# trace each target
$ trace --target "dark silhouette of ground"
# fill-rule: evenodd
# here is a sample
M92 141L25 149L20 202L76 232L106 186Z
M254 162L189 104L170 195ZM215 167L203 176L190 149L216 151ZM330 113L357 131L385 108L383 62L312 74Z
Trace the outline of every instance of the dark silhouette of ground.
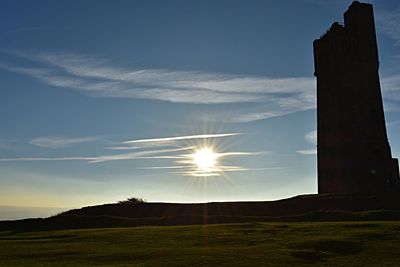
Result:
M283 200L259 202L222 202L191 204L167 203L148 203L144 202L134 203L124 202L87 207L71 210L45 219L30 219L0 222L0 230L25 231L39 231L46 230L92 228L114 227L178 225L234 223L260 221L329 221L362 220L400 220L400 196L395 194L369 195L365 194L359 195L351 195L341 194L329 195L303 195Z

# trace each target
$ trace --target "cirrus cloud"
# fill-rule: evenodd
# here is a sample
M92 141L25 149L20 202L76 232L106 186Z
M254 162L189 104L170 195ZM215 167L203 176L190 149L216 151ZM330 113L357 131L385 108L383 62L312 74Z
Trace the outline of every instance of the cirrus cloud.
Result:
M0 64L0 68L32 77L51 86L75 90L89 96L102 97L143 99L167 101L175 103L210 104L259 103L268 108L267 112L264 109L258 117L253 115L238 117L237 122L247 121L261 118L265 118L315 108L315 99L314 95L315 82L313 77L294 77L272 78L263 76L215 73L195 71L186 71L162 69L130 69L113 66L106 60L90 56L67 53L30 53L13 51L7 53L30 61L29 67L25 66L8 64L4 62Z
M48 148L62 148L77 144L78 144L97 141L101 138L95 136L87 137L79 137L75 138L65 137L57 137L54 136L50 137L39 137L32 139L29 143L33 145Z

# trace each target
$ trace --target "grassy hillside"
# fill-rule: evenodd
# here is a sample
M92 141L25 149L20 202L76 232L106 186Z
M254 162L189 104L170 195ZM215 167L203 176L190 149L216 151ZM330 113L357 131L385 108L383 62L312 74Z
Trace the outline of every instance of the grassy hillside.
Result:
M276 201L254 202L225 202L192 204L168 203L118 203L94 206L71 210L49 218L41 219L33 219L14 221L0 221L0 230L27 231L38 231L72 229L117 227L142 226L159 226L238 223L248 222L287 221L377 221L400 220L400 195L395 194L375 195L342 195L304 195Z
M311 263L324 266L398 266L400 259L400 222L367 222L298 222L286 223L278 222L219 225L149 227L97 229L15 233L4 231L0 233L0 266L159 266L307 266Z

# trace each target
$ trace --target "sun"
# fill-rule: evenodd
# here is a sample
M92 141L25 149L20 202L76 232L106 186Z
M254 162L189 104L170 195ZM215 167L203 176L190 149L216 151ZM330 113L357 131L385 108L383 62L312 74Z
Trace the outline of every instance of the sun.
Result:
M218 154L213 151L212 148L204 147L195 151L192 155L193 161L199 171L204 172L209 172L215 170L217 164Z

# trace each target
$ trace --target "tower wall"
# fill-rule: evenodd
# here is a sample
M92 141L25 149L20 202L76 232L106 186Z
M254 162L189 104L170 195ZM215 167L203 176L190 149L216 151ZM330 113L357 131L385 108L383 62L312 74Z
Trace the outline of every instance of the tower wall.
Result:
M372 192L399 190L400 186L399 171L397 159L393 159L387 137L378 71L379 67L378 54L372 5L354 1L344 15L344 25L335 22L326 34L314 41L315 76L317 77L317 110L318 144L318 193L339 193Z

